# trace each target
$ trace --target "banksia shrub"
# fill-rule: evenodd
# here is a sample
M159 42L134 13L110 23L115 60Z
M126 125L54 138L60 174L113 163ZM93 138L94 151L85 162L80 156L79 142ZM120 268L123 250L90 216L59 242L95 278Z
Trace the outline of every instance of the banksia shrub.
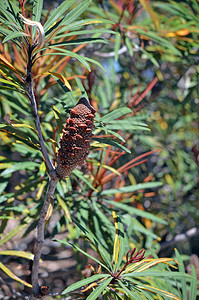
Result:
M58 152L57 161L57 165L56 170L59 177L63 178L67 176L79 165L83 164L85 159L89 152L90 148L90 144L92 135L92 131L94 127L94 119L96 110L92 107L86 98L81 98L75 107L70 110L70 116L67 120L63 130L63 135L60 141L60 148Z

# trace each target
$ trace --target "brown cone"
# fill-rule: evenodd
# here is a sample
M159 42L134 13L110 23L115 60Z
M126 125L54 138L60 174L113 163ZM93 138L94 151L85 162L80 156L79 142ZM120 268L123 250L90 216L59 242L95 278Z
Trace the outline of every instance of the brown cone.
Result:
M90 148L90 144L92 135L92 131L94 127L94 119L96 110L92 107L86 98L81 98L75 107L70 110L70 116L67 120L63 130L63 135L60 141L60 148L58 152L57 160L57 164L56 171L59 177L63 178L67 176L79 165L83 164L85 159L89 152Z

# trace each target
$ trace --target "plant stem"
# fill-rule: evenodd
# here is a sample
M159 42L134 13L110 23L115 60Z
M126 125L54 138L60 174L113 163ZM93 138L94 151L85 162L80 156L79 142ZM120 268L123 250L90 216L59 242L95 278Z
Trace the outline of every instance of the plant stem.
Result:
M28 92L29 97L33 113L35 124L38 134L41 151L43 155L49 175L50 175L50 179L47 192L45 197L43 206L40 215L37 228L37 235L34 252L34 257L31 276L32 282L32 292L29 299L37 299L40 294L40 289L38 281L39 263L41 257L42 249L44 241L44 235L46 218L51 199L53 197L56 186L59 179L56 172L54 167L50 159L45 146L40 123L38 111L33 90L32 71L32 56L33 46L29 45L28 49L28 53L27 74L26 81Z
M34 298L38 293L39 295L38 273L39 269L39 262L41 255L42 248L44 241L44 232L46 217L49 206L50 204L52 196L53 197L56 186L59 179L60 178L55 178L57 179L50 179L48 189L45 198L44 202L40 215L37 228L37 237L34 252L34 258L32 270L32 295L30 299L34 299Z
M51 178L56 178L56 175L55 168L52 163L49 157L44 143L43 136L41 131L41 127L35 98L33 90L32 73L32 50L33 52L32 46L29 45L28 52L27 74L26 80L28 91L28 93L31 105L33 111L34 121L35 119L35 124L38 134L39 141L41 149L47 168L48 171Z

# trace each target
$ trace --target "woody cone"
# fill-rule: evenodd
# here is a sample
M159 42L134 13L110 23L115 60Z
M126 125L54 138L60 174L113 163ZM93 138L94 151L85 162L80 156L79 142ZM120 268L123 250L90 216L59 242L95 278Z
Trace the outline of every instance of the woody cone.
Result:
M60 141L60 148L58 152L56 172L61 179L69 175L78 165L82 165L85 159L89 152L92 134L92 131L94 127L94 119L96 110L92 107L86 98L81 98L75 107L70 110L70 116L67 120L63 130L63 135Z

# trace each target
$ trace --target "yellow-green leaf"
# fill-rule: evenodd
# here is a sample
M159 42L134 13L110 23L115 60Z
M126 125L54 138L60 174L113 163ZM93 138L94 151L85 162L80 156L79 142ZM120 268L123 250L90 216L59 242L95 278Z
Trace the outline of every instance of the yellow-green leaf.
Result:
M15 256L22 257L28 259L33 260L34 256L32 253L29 253L24 251L8 250L3 250L5 251L0 251L0 255Z
M116 231L114 243L113 254L113 260L114 266L116 266L118 261L119 253L120 246L120 242L118 230L117 216L115 212L113 211L112 210L112 215L114 219L114 223Z
M6 266L0 262L0 270L1 268L3 272L4 271L8 276L14 280L19 282L23 284L28 287L32 287L32 285L21 279L17 276L11 271Z
M159 29L160 25L160 21L158 16L147 1L145 0L139 0L144 9L145 9L150 16L157 30Z

